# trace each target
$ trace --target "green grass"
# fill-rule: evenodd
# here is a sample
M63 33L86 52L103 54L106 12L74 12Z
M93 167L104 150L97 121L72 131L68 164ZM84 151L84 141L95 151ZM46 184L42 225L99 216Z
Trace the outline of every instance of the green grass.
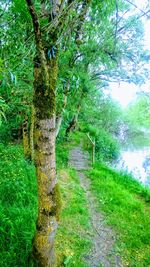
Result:
M150 266L150 199L150 190L144 188L136 181L129 175L125 174L118 173L102 165L96 164L93 170L89 171L88 175L91 181L92 190L95 196L97 197L99 205L99 209L104 211L106 215L107 221L108 224L112 225L118 235L118 241L117 243L118 249L123 256L124 261L126 264L126 266L135 267L146 267Z
M35 231L35 224L37 216L37 189L35 173L35 169L29 162L25 161L23 154L23 150L21 146L15 145L11 145L5 146L0 143L0 266L7 267L29 267L28 258L32 248L32 241Z
M67 169L64 169L59 172L60 184L62 196L63 207L62 212L61 219L58 230L56 240L57 256L58 262L58 266L79 267L85 267L87 266L83 259L83 255L89 250L91 242L90 239L90 235L89 216L87 208L87 204L84 190L81 188L80 183L75 171Z
M67 166L69 154L69 144L66 142L62 142L64 143L59 143L56 147L56 156L57 168L58 170L63 168Z

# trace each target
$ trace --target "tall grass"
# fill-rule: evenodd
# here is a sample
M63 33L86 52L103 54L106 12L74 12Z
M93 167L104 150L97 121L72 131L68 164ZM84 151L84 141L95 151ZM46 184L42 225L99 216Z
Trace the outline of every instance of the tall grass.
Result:
M35 232L37 213L37 186L36 182L35 169L29 162L25 161L23 154L23 150L21 146L15 145L11 145L5 146L0 143L0 266L7 267L25 267L29 266L28 258L32 248L32 240Z

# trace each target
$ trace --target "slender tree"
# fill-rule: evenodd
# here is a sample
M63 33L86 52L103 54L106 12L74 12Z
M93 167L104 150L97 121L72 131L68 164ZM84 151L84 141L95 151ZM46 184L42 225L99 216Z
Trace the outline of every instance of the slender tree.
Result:
M56 175L55 144L56 131L55 127L56 109L56 88L58 73L58 49L59 51L58 41L62 33L60 29L64 24L65 18L69 13L70 8L74 3L76 1L68 1L67 5L64 9L64 1L58 0L51 1L51 5L46 2L48 1L42 1L40 15L38 13L35 4L33 4L32 0L26 0L29 12L31 16L34 32L36 47L36 55L34 59L34 94L35 122L34 130L35 146L35 159L38 181L39 211L37 225L37 231L34 239L33 250L33 255L35 260L39 266L47 267L56 265L54 249L54 238L58 224L59 212L59 196ZM83 8L76 6L77 14L81 12L85 9L87 9L87 5L90 1L84 0ZM48 19L48 23L43 31L40 24L40 19L41 17L46 20ZM79 16L79 20L83 18L83 15Z

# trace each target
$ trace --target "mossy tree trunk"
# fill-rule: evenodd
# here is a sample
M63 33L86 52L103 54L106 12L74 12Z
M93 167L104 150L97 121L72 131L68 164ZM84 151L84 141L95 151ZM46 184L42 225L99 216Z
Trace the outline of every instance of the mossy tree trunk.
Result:
M80 96L76 111L76 112L73 116L71 120L72 121L70 121L65 133L65 136L68 137L71 132L76 129L77 123L78 123L78 119L81 109L83 100L86 94L82 91L81 92L81 96Z
M48 72L48 81L43 80L43 71L41 67L40 61L36 57L34 68L34 88L35 92L34 96L35 118L35 128L34 132L35 140L35 161L37 170L38 186L39 207L39 211L37 225L37 230L33 246L33 255L39 266L47 267L51 266L55 266L54 239L58 223L59 196L56 197L57 189L55 155L55 113L56 107L55 100L55 93L57 77L57 59L55 58L51 60L47 66Z
M56 101L56 86L58 71L58 66L57 61L58 53L56 47L57 33L55 32L49 33L49 42L45 42L40 27L39 19L34 6L32 0L26 0L32 20L34 31L36 46L36 55L34 59L34 98L33 100L35 113L34 124L34 139L35 161L38 183L38 197L39 207L36 234L33 243L33 258L36 266L43 267L52 267L56 266L54 247L54 239L58 223L60 203L60 199L56 176L55 144L55 137ZM53 18L59 9L60 0L56 0L54 5ZM55 47L55 52L51 53L52 47ZM48 52L52 55L50 57Z
M77 110L69 124L66 130L66 133L65 134L67 138L70 133L71 131L72 133L73 129L74 131L77 125L79 115L81 108L81 103L79 103L77 109Z
M71 7L74 8L79 5L78 0L75 6L70 4L70 1L57 0L49 1L41 1L41 7L42 17L32 0L26 0L28 8L32 21L34 32L36 47L36 56L34 60L34 107L35 111L34 134L35 162L37 171L38 185L39 209L37 224L37 229L33 244L33 257L37 266L42 267L52 267L56 266L54 247L54 239L59 217L60 199L56 176L55 144L56 132L55 126L56 114L56 86L58 71L57 56L58 58L58 40L63 29L63 24L67 15L67 12L71 12ZM42 28L40 26L40 20L45 26L45 20L49 21L48 22L47 26ZM48 19L47 18L47 6L49 6Z

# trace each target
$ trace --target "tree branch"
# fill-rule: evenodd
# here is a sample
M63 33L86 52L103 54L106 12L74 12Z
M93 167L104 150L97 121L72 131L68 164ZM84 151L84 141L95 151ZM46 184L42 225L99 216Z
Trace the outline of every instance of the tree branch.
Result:
M115 48L116 46L117 35L118 25L118 17L119 19L118 11L119 13L118 6L118 0L116 0L116 19L115 32Z
M27 5L29 10L30 15L31 15L34 31L35 38L37 50L41 65L42 69L43 69L45 81L48 81L48 77L47 62L44 50L44 47L42 42L42 38L40 26L38 16L36 12L35 8L32 2L32 0L26 0Z
M41 42L41 32L39 22L38 17L33 4L32 1L33 0L26 0L30 14L31 16L34 29L34 31L37 43L39 43L40 40Z
M135 4L133 3L129 0L124 0L133 6L141 12L144 14L142 15L144 15L149 19L150 18L147 14L149 11L150 13L150 9L148 12L146 12L140 8Z

